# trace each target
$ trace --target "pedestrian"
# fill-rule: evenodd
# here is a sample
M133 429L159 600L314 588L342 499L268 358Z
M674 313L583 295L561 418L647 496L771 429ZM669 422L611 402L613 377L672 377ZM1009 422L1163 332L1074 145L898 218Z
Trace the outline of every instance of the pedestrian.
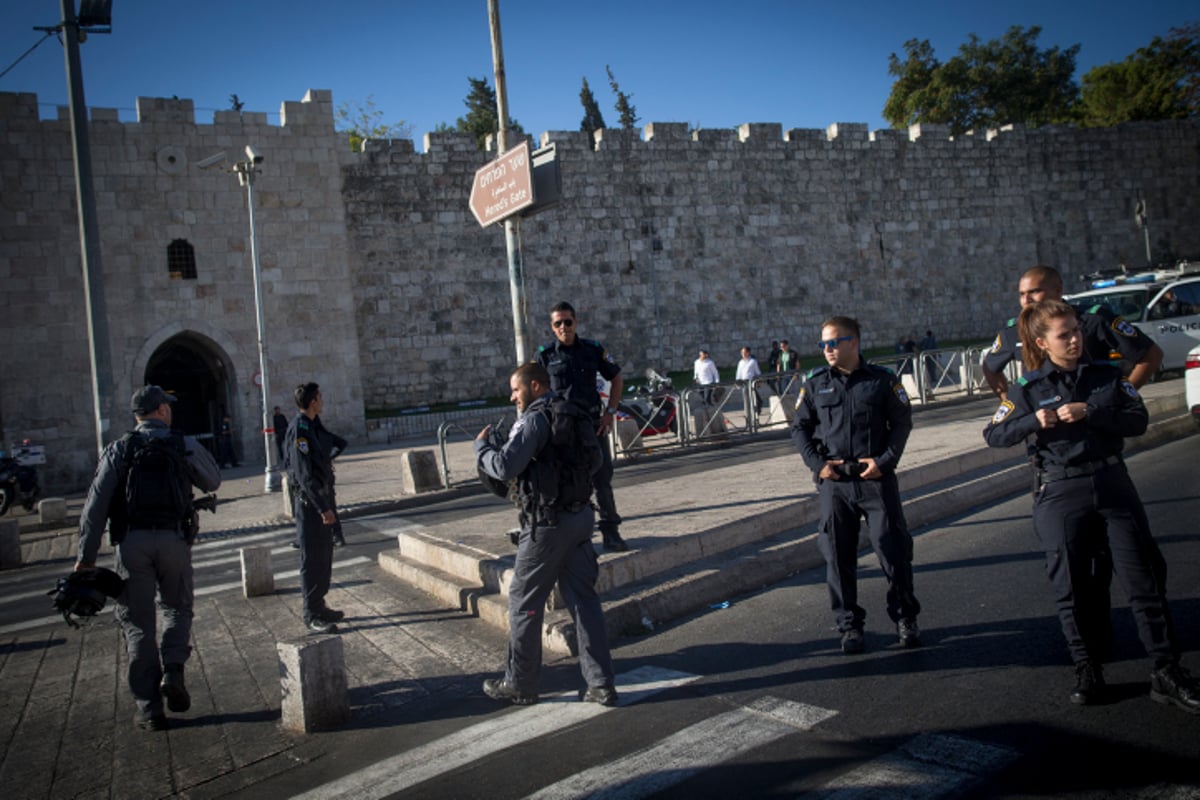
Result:
M693 374L693 381L701 387L702 402L706 405L710 405L713 400L713 388L720 380L718 369L711 358L707 348L702 347L699 351L699 357L694 361Z
M510 630L507 664L503 677L484 680L483 688L487 696L521 705L536 703L542 656L543 620L547 599L557 583L576 628L580 669L587 686L580 699L612 707L618 701L604 615L595 587L598 572L597 555L591 544L594 512L587 499L588 483L585 476L582 494L564 499L558 490L551 492L554 501L546 502L545 487L555 485L556 473L568 456L579 459L589 471L597 470L604 459L590 419L583 419L572 445L578 452L546 454L557 447L551 439L551 377L542 365L529 362L510 375L511 399L520 414L506 441L499 445L490 440L491 426L482 429L474 444L478 469L502 483L516 479L521 500L520 529L513 575L508 589Z
M620 367L599 342L582 338L578 334L576 313L571 303L562 300L550 309L550 318L555 340L539 348L536 359L549 373L552 390L588 409L595 419L597 437L603 442L611 429L622 396L623 382ZM629 547L619 533L621 518L617 511L612 486L613 467L610 447L601 447L604 459L602 466L594 473L594 487L604 550L617 552L627 551ZM603 408L597 386L597 373L611 384L607 406Z
M934 390L938 385L941 365L937 358L936 354L930 353L925 355L925 351L932 351L937 349L937 341L931 329L927 329L924 336L916 345L917 349L922 353L925 367L924 373L926 377L925 400L932 400Z
M741 358L737 366L735 374L735 380L740 385L749 387L755 413L760 413L762 409L762 400L758 390L758 386L753 381L762 374L757 360L753 357L751 349L745 345L741 349Z
M218 455L217 460L221 468L231 467L235 468L239 466L234 449L233 438L233 429L231 417L227 413L223 413L218 440Z
M1200 687L1181 664L1166 597L1166 563L1151 533L1145 511L1121 457L1125 436L1140 436L1148 427L1148 413L1137 391L1116 366L1088 360L1082 327L1075 309L1058 299L1027 304L1017 320L1026 375L1011 387L983 434L990 447L1009 447L1031 437L1037 476L1032 517L1034 530L1045 553L1047 574L1054 592L1059 619L1075 669L1076 683L1069 696L1072 704L1087 705L1103 701L1106 688L1102 667L1107 658L1112 632L1107 592L1098 599L1089 576L1099 562L1115 571L1126 588L1142 644L1153 660L1150 697L1200 715Z
M767 373L772 374L779 372L779 358L780 348L778 340L772 340L771 343L767 361ZM769 380L769 384L774 394L780 395L780 383L777 378Z
M1084 353L1092 363L1107 362L1120 365L1134 387L1140 389L1156 374L1163 358L1163 351L1153 340L1123 318L1116 315L1103 303L1091 307L1079 315L1084 343ZM1002 401L1007 398L1008 382L1003 370L1012 361L1022 362L1021 342L1017 327L1018 318L1014 317L999 331L983 362L983 378ZM1025 271L1019 280L1018 293L1021 308L1043 300L1063 300L1063 284L1061 276L1052 266L1036 265ZM1112 359L1114 352L1121 357L1117 360Z
M276 405L273 411L273 419L272 423L277 451L278 463L281 467L284 463L284 447L287 434L288 422L287 418L283 413L280 406Z
M856 654L864 651L863 629L866 613L858 602L856 573L861 516L866 516L869 537L887 582L887 613L896 626L901 647L919 647L920 637L917 619L921 607L913 591L913 543L902 509L895 471L912 428L911 403L897 376L889 370L866 362L860 352L860 329L856 319L836 315L822 323L820 346L828 366L815 369L802 387L791 429L792 440L807 466L812 470L818 491L820 518L818 543L827 565L827 582L843 653Z
M328 607L325 601L331 581L334 527L337 521L332 462L328 437L322 434L323 426L316 420L323 409L323 399L318 383L310 382L295 387L294 398L299 411L289 427L286 445L289 481L295 488L293 506L300 552L300 575L303 600L303 618L306 628L312 633L333 633L337 631L336 623L344 618L344 612Z
M789 372L799 369L799 360L798 355L795 351L791 350L788 340L780 340L780 351L777 362L778 372Z
M190 551L192 530L191 487L213 493L221 484L219 468L212 455L192 437L171 430L173 397L156 385L146 385L132 394L131 409L137 424L132 432L105 446L81 513L76 571L93 567L107 522L115 546L116 570L126 581L124 592L116 599L116 617L124 635L128 657L127 682L136 704L135 725L144 730L166 730L163 698L170 712L187 712L190 701L183 670L191 652L190 636L193 614L193 574ZM155 633L159 608L164 619L160 641ZM174 452L156 458L160 447Z

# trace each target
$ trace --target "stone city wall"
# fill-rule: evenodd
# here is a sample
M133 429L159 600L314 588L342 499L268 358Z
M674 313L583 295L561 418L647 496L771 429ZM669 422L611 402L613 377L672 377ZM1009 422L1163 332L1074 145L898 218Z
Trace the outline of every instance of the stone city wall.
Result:
M654 123L643 131L549 132L540 141L556 144L563 185L562 203L521 225L520 238L533 343L548 341L547 308L562 298L578 307L582 335L602 340L630 374L646 368L686 369L704 344L721 366L732 366L745 342L764 357L770 339L787 338L807 352L827 314L859 316L868 348L932 328L941 340L986 340L1015 309L1016 274L1035 262L1055 264L1069 277L1100 267L1144 262L1142 234L1133 224L1133 204L1147 199L1155 258L1200 254L1195 176L1200 173L1200 124L1176 121L1106 129L1020 128L954 138L940 128L869 132L864 124L836 124L825 130L784 130L773 123L692 132L686 124ZM245 190L221 166L199 167L218 152L232 164L251 143L266 157L254 191L273 399L291 415L290 390L299 380L316 379L325 389L327 423L354 441L365 436L364 411L504 394L515 359L503 227L480 228L467 207L474 171L492 158L459 133L428 134L420 154L409 140L369 142L365 154L352 154L334 130L332 93L311 90L303 102L283 102L282 125L268 125L265 113L222 111L198 125L191 101L139 98L137 122L119 122L116 110L91 109L91 136L117 409L122 412L163 344L182 336L203 351L226 386L244 459L261 461L256 330ZM87 335L69 126L64 108L57 119L39 120L35 95L0 93L0 278L5 288L0 423L5 439L32 438L47 445L49 484L85 479L94 462ZM179 238L195 247L196 280L173 280L166 267L166 246ZM109 425L117 434L132 422L122 417Z

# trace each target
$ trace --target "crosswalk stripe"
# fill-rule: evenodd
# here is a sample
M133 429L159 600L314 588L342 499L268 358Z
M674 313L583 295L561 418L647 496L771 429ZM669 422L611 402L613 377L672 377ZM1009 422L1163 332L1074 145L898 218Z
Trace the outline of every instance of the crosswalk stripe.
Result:
M595 704L579 702L575 693L543 699L538 705L499 715L414 749L384 760L364 769L296 796L305 800L322 800L326 798L354 798L362 800L385 797L519 743L595 718L612 709ZM657 693L697 680L700 676L653 667L640 667L616 677L621 706L630 705Z
M5 635L30 629L63 622L61 614L21 621L0 626L0 635ZM219 584L203 586L194 590L194 596L199 597L230 590L243 588L240 580ZM358 556L352 558L334 562L332 568L337 569L369 563L373 560L364 556ZM281 580L299 577L299 569L274 574L275 580ZM96 617L111 613L115 605L108 602Z
M962 737L943 734L921 734L894 751L857 766L849 773L831 781L811 796L828 800L854 800L858 798L903 797L912 799L956 796L968 785L1000 770L1019 756L1016 751Z
M672 734L655 745L609 763L589 769L543 789L530 796L539 800L554 800L583 797L628 800L645 797L673 786L713 765L726 761L798 730L808 730L838 712L767 696L747 706L721 714ZM616 784L613 776L620 776Z

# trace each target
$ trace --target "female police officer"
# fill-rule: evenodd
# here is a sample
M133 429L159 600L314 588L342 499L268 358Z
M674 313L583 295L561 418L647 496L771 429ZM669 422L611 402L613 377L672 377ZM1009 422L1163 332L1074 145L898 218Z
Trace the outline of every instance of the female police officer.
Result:
M1082 337L1076 311L1061 300L1045 300L1023 308L1018 323L1027 374L1012 387L983 433L989 445L1006 448L1032 436L1038 479L1033 511L1034 529L1045 551L1048 576L1054 589L1059 618L1076 669L1077 683L1069 698L1080 706L1099 701L1105 685L1101 667L1107 645L1107 604L1089 603L1086 587L1094 556L1104 548L1111 549L1113 567L1128 592L1142 643L1154 660L1150 694L1155 701L1173 704L1191 713L1200 713L1200 689L1180 663L1165 594L1166 564L1150 532L1146 514L1121 457L1124 437L1144 433L1149 416L1136 390L1113 365L1089 363L1082 358Z

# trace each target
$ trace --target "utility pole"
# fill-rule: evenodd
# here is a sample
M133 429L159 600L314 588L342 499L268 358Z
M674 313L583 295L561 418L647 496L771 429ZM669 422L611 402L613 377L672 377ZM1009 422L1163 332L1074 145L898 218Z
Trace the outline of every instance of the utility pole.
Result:
M504 225L517 362L518 366L527 362L532 354L529 338L523 269L517 244L519 217L510 216L504 220ZM506 85L499 13L499 0L488 0L489 23L491 35L498 118L497 155L503 155L508 149L508 135L509 119L506 92Z
M92 372L93 407L98 455L103 451L106 433L115 413L113 380L102 264L95 202L87 116L80 61L81 21L76 17L74 0L61 0L62 21L58 27L64 35L70 113L76 182L77 203L80 231L81 253ZM108 25L109 19L90 19L86 22Z

